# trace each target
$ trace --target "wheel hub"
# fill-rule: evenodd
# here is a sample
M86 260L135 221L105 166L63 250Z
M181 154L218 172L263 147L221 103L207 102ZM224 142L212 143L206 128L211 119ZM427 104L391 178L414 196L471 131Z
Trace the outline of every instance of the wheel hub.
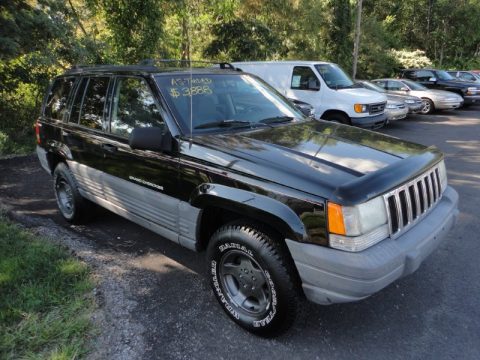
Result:
M250 256L238 250L231 250L222 257L219 270L221 282L228 296L235 305L242 310L249 313L260 314L266 312L270 306L271 293L270 286L266 280L264 273L257 261Z

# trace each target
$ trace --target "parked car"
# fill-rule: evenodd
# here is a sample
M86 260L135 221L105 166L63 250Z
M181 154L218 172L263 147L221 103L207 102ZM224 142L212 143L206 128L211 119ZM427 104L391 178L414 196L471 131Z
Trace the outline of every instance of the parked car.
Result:
M480 84L480 75L474 72L466 71L448 71L448 72L451 76L460 80L471 82L478 84Z
M377 79L371 81L383 88L389 93L396 94L407 94L419 97L422 99L423 105L421 112L423 114L428 114L436 110L450 110L458 108L462 105L463 101L461 96L452 92L427 88L419 83L406 79Z
M303 101L314 106L317 118L368 128L378 128L384 126L386 119L385 109L386 101L386 96L368 90L356 88L354 83L348 75L337 65L332 63L312 61L267 61L263 62L239 62L233 63L234 66L244 71L257 75L287 97Z
M405 104L407 108L407 113L416 113L421 111L423 107L422 99L418 97L405 94L396 94L388 93L385 89L370 81L363 80L359 80L357 83L367 89L378 92L383 93L387 96L387 104L386 108L387 114L387 118L389 118L389 103L395 102L399 102Z
M447 72L443 70L431 69L408 69L400 71L400 78L409 79L418 82L431 89L436 89L450 91L462 96L464 105L468 105L480 102L480 85L473 84L464 82L454 78Z
M306 117L279 93L257 77L231 69L163 69L153 65L139 66L102 66L75 68L56 78L47 92L35 129L39 163L53 178L53 188L61 216L70 223L84 221L91 213L92 202L194 251L206 251L208 278L220 306L233 321L253 333L264 336L277 335L291 325L302 296L316 303L329 304L362 300L398 279L414 272L431 252L437 248L454 224L457 216L458 195L447 183L444 156L439 150L356 128Z

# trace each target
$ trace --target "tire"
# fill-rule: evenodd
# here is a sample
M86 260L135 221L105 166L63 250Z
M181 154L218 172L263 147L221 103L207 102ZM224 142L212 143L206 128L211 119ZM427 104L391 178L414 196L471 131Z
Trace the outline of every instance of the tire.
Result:
M326 120L337 123L339 123L347 125L351 125L351 123L350 119L346 115L339 113L335 113L328 115L326 118Z
M91 203L80 195L77 184L72 174L67 165L63 163L59 163L56 167L53 175L54 185L54 189L57 205L63 218L69 222L76 224L84 222L87 218L91 210Z
M426 98L422 98L423 107L422 108L420 111L421 114L429 114L433 112L434 110L434 105L432 101L430 99Z
M232 320L245 329L259 336L268 337L278 336L287 330L292 324L296 316L299 293L296 286L295 275L293 264L274 237L260 230L260 226L250 225L246 222L238 222L225 225L215 232L209 242L207 253L209 279L215 296L223 309Z

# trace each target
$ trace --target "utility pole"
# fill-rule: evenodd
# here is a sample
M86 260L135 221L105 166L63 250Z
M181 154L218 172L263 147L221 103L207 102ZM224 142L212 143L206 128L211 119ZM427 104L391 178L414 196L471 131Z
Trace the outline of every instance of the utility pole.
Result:
M359 48L360 44L361 26L362 0L357 0L356 18L355 35L354 43L353 56L353 64L352 77L355 81L357 71L357 67Z

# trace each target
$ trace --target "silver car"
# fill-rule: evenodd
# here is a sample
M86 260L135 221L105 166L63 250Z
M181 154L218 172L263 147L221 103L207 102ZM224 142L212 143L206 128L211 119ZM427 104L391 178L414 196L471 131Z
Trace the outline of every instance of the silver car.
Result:
M385 94L390 102L396 101L397 102L403 103L406 105L408 113L415 113L420 112L423 107L422 99L416 96L405 94L396 94L388 93L385 89L370 81L360 80L356 83L367 89L375 91Z
M461 96L455 93L447 91L427 88L419 83L405 79L377 79L371 81L373 82L386 90L390 94L404 94L413 95L421 98L422 100L423 106L420 112L423 114L428 114L436 110L449 110L458 108L463 104L463 100Z

